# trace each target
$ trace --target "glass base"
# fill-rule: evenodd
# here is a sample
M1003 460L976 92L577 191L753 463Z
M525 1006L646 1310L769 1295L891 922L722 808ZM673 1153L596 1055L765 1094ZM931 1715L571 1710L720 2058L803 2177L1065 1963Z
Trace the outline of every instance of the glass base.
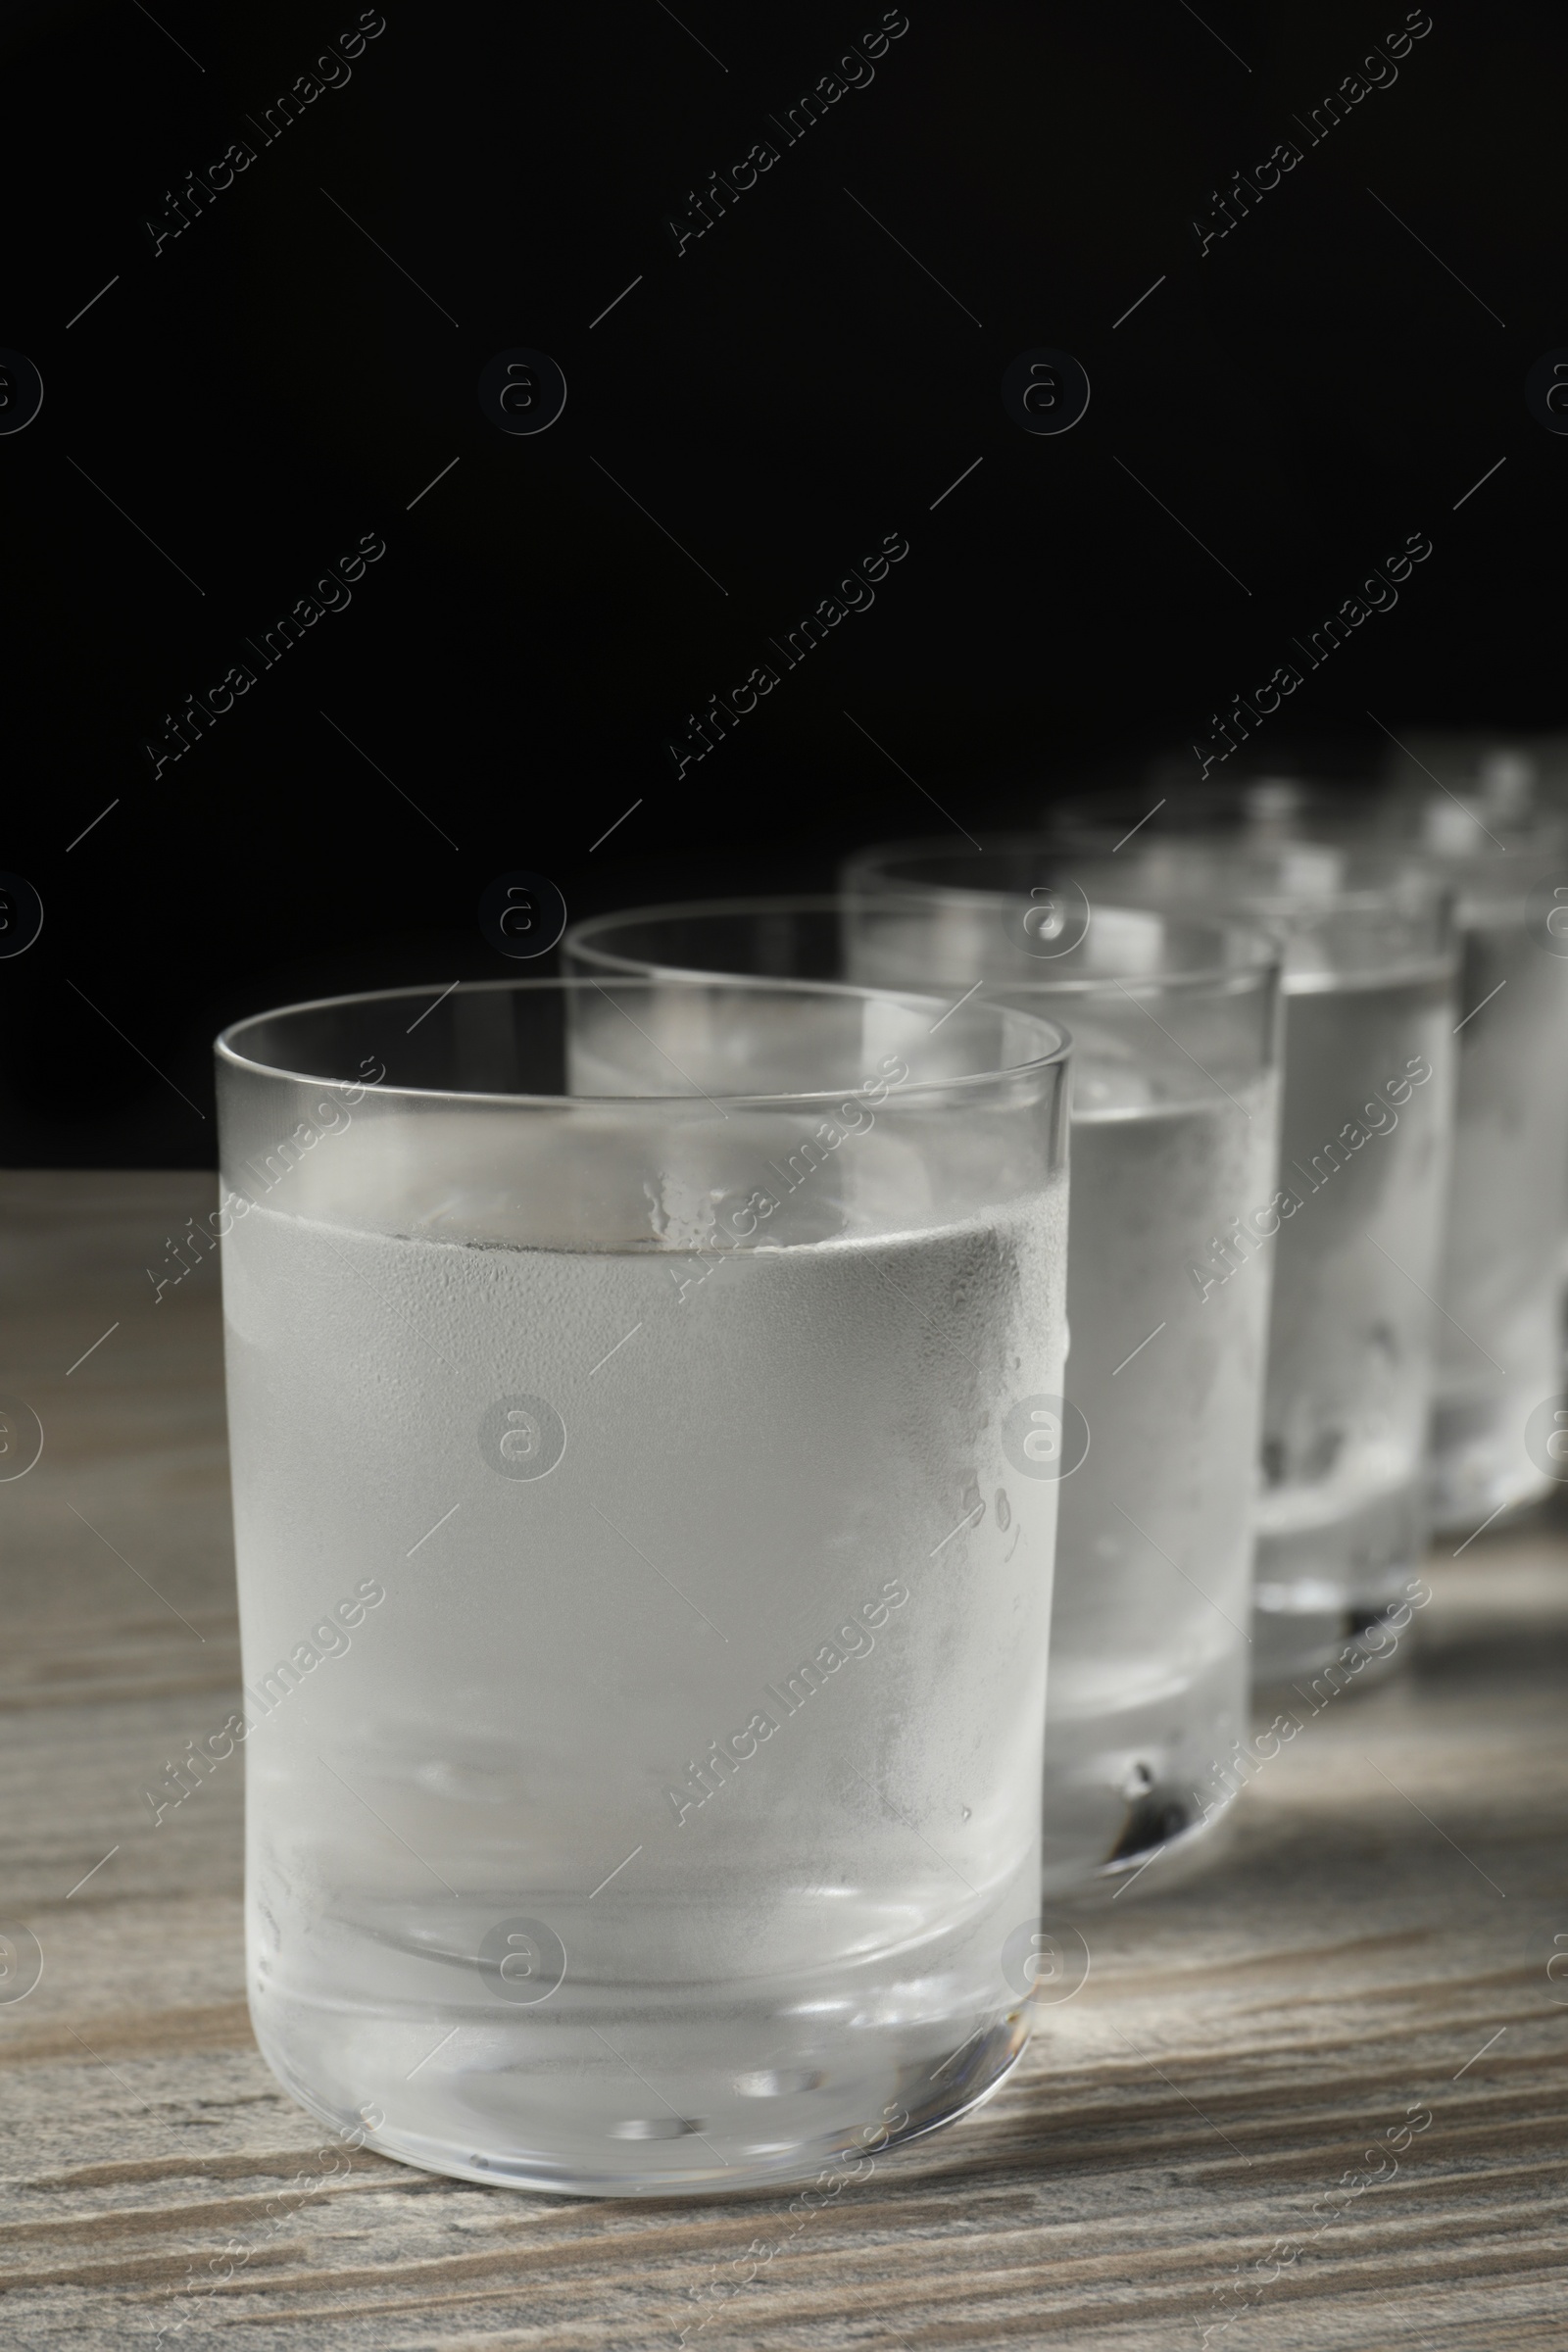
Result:
M1400 1642L1410 1621L1394 1622L1393 1611L1410 1600L1411 1595L1402 1590L1382 1611L1332 1609L1310 1614L1255 1614L1257 1665L1254 1693L1265 1699L1271 1691L1295 1690L1304 1697L1315 1689L1320 1701L1348 1689L1381 1684L1401 1670L1409 1649Z
M1112 1901L1134 1901L1187 1885L1224 1860L1233 1844L1237 1821L1234 1792L1211 1795L1188 1789L1152 1791L1149 1802L1131 1807L1123 1839L1106 1859L1069 1879L1046 1880L1042 1892L1048 1917L1057 1912L1103 1908Z
M1517 1515L1552 1491L1554 1482L1538 1469L1525 1451L1522 1433L1526 1412L1538 1400L1531 1396L1522 1408L1511 1401L1508 1407L1493 1397L1435 1403L1432 1416L1429 1498L1433 1529L1440 1535L1471 1536L1487 1523Z
M1388 1624L1392 1612L1410 1597L1424 1553L1426 1533L1420 1487L1414 1478L1333 1518L1290 1525L1283 1495L1269 1497L1275 1524L1261 1528L1256 1545L1252 1631L1253 1688L1306 1682L1339 1661L1364 1683L1376 1663L1381 1680L1400 1651L1396 1630Z
M1152 1676L1148 1660L1134 1653L1116 1661L1054 1661L1048 1698L1041 1887L1047 1906L1124 1885L1164 1848L1156 1880L1164 1884L1178 1857L1208 1847L1229 1788L1220 1765L1247 1731L1249 1666L1245 1647L1239 1639L1198 1670Z
M1033 2022L1033 2003L1024 1997L956 2043L931 2029L929 2054L891 2065L735 2069L721 2060L724 2021L694 2022L673 2064L668 2049L657 2071L681 2101L679 2110L589 2033L590 2048L523 2067L498 2047L438 2071L440 2052L409 2076L400 2062L371 2071L365 2061L371 2041L386 2055L382 2035L340 2020L337 2034L314 2051L313 2081L304 2080L251 2002L261 2053L284 2087L311 2114L383 2155L427 2172L537 2193L607 2197L714 2195L809 2180L837 2164L862 2163L951 2123L990 2098L1018 2061ZM611 2032L618 2046L637 2050L637 2026L622 2009ZM906 2049L922 2038L912 2021L901 2038ZM370 2131L359 2120L361 2108L384 2118Z

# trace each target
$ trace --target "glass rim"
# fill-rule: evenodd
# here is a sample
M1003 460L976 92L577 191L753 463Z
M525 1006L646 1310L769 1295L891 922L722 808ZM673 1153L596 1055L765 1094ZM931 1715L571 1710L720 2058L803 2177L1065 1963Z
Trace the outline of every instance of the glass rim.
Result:
M1428 854L1419 833L1385 827L1381 820L1420 814L1446 802L1459 808L1481 830L1481 816L1495 815L1499 831L1527 840L1539 834L1557 835L1568 825L1568 813L1540 798L1509 809L1489 802L1475 770L1466 770L1450 785L1399 745L1400 757L1422 771L1418 778L1404 767L1348 776L1288 762L1242 772L1228 782L1188 785L1188 796L1253 821L1260 809L1264 820L1275 810L1323 823L1325 836L1341 838L1348 845ZM1064 828L1094 825L1094 793L1066 794L1047 808L1047 822L1060 821ZM1514 746L1477 735L1477 759L1518 756ZM1134 802L1139 796L1130 791L1106 794L1105 800ZM1200 835L1226 829L1200 822L1192 829Z
M1357 855L1366 848L1402 854L1456 887L1462 900L1467 889L1507 881L1518 868L1498 864L1503 858L1528 860L1568 855L1568 811L1540 801L1512 811L1488 802L1482 789L1467 781L1453 790L1428 769L1429 784L1402 781L1387 785L1379 798L1353 805L1334 784L1288 774L1259 776L1244 788L1252 797L1264 786L1284 786L1300 797L1289 819L1301 828L1285 842L1343 847ZM1444 840L1443 829L1453 825L1452 810L1469 825L1468 837ZM1378 830L1380 815L1409 821L1410 830Z
M1036 991L1061 997L1084 997L1118 990L1165 994L1178 990L1263 985L1281 969L1284 952L1282 941L1256 924L1130 904L1109 903L1104 910L1165 926L1204 932L1244 943L1246 959L1235 963L1218 962L1179 971L1104 972L1079 976L1020 973L1016 978L987 975L975 992L976 1003L997 1004L1002 998ZM848 888L838 893L792 893L642 906L585 918L567 928L563 941L564 952L588 952L604 957L606 967L629 974L648 972L650 959L619 956L594 943L593 935L620 923L646 922L711 914L716 916L775 913L840 913L864 909L883 911L899 904L895 890L866 893ZM940 898L948 903L992 910L995 903L1023 895L999 891L968 891L941 886ZM673 962L657 967L674 977L713 978L723 976L712 970ZM877 984L822 983L826 985L875 985L878 994L927 994ZM847 872L858 863L858 856L846 863ZM911 907L932 902L910 899ZM926 886L934 897L940 886Z
M262 1060L239 1050L242 1032L293 1016L432 997L427 1010L455 996L555 994L604 986L593 975L508 975L461 982L438 991L433 984L351 992L270 1007L228 1024L214 1041L215 1059L242 1076L309 1086L360 1088L379 1098L465 1104L499 1103L556 1110L648 1110L704 1102L724 1109L792 1109L842 1101L866 1081L847 1080L830 1087L727 1094L698 1090L681 1094L573 1095L444 1086L433 1087L328 1077ZM671 986L716 988L896 1004L947 1013L958 1009L924 992L846 983L717 973L617 974L620 983L652 990ZM958 1093L1067 1068L1075 1043L1060 1021L990 999L979 1008L1032 1022L1055 1040L1048 1053L982 1070L899 1082L899 1101Z
M1332 851L1383 870L1384 882L1336 887L1318 898L1267 890L1238 915L1188 916L1183 908L1177 917L1253 931L1270 922L1303 922L1349 913L1388 911L1400 891L1417 897L1423 912L1442 914L1445 900L1453 901L1457 885L1413 844L1382 838L1361 843L1261 838L1216 827L1156 835L1141 846L1138 855L1155 842L1163 852L1265 860L1297 851ZM1101 862L1116 852L1088 844L1081 835L1020 832L996 837L999 851L1026 850L1055 856L1063 864ZM954 853L936 836L874 844L846 861L847 895L862 894L858 877L867 870L884 870L893 858ZM1004 893L973 893L977 896L1001 896ZM1141 910L1167 912L1160 906Z

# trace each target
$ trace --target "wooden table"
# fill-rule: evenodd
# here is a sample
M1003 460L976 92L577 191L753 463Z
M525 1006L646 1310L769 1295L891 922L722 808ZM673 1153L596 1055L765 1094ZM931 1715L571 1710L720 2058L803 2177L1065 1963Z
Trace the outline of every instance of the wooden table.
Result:
M278 2088L254 2048L243 1995L241 1776L236 1766L155 1828L142 1792L238 1694L216 1262L201 1262L175 1286L166 1243L214 1200L212 1180L192 1174L0 1176L1 1390L33 1405L47 1434L38 1466L0 1490L6 1637L0 1661L0 1914L39 1938L44 1974L25 1999L0 2003L5 2128L0 2342L100 2345L218 2337L248 2347L536 2347L538 2352L688 2344L1185 2347L1341 2347L1561 2346L1568 2337L1568 1541L1550 1520L1436 1560L1404 1674L1328 1703L1252 1782L1228 1865L1192 1887L1159 1892L1157 1865L1126 1900L1080 1919L1094 1965L1078 1995L1044 2011L1023 2066L989 2107L802 2217L783 2195L660 2205L535 2198L427 2177L365 2153L327 2178L318 2127Z

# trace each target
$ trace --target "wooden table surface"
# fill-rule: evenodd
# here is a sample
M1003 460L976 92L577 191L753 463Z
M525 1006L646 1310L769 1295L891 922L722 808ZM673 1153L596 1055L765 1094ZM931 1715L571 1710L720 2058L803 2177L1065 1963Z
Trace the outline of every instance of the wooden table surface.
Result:
M1552 1517L1435 1559L1403 1673L1325 1704L1249 1788L1226 1866L1192 1886L1159 1892L1157 1864L1126 1900L1080 1918L1093 1967L1074 1998L1044 2010L1023 2065L988 2107L802 2216L783 2194L662 2204L540 2198L427 2177L366 2152L329 2174L317 2126L274 2082L254 2047L243 1994L241 1774L237 1761L156 1828L142 1792L238 1695L216 1261L202 1262L155 1303L153 1278L174 1271L165 1244L216 1199L199 1174L0 1175L0 1392L30 1403L46 1430L37 1467L0 1488L5 1640L0 1652L0 1917L38 1938L44 1973L26 1998L0 2001L4 2189L0 2217L0 2343L225 2340L239 2347L535 2347L542 2352L678 2345L1125 2346L1326 2347L1558 2347L1568 2340L1568 1541Z

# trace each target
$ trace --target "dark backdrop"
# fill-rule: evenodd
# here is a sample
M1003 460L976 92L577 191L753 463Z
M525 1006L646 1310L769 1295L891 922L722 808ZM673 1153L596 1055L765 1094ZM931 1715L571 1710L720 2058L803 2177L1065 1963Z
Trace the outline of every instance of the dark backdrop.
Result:
M1281 709L1269 749L1303 740L1352 763L1407 723L1559 723L1557 548L1568 448L1530 416L1525 373L1568 336L1559 161L1568 38L1562 7L1439 1L1403 56L1396 0L1274 8L908 1L907 25L791 143L789 108L885 21L877 5L736 6L729 0L438 9L385 0L384 24L342 69L314 62L361 23L355 6L11 0L0 87L8 197L0 343L42 372L42 411L0 444L8 689L2 867L42 894L43 933L0 969L2 1158L13 1163L199 1163L213 1158L210 1037L244 1010L332 989L506 971L475 921L484 885L514 867L550 875L577 913L652 897L817 885L865 838L1017 822L1061 785L1123 777L1195 742L1413 533L1434 552ZM1022 431L1000 396L1007 364L1041 347L1074 354L1093 386L1088 413L1060 436ZM480 411L480 369L517 347L551 355L566 376L565 411L540 435L506 434ZM892 533L909 552L793 669L768 649ZM269 665L265 633L368 537L383 553ZM780 682L678 773L690 720L766 662ZM778 156L701 234L693 201L761 141ZM240 663L256 681L222 712L209 695ZM1266 193L1267 158L1289 140L1301 156ZM1357 74L1337 124L1312 111ZM219 186L231 141L255 158ZM309 76L286 129L274 102Z

